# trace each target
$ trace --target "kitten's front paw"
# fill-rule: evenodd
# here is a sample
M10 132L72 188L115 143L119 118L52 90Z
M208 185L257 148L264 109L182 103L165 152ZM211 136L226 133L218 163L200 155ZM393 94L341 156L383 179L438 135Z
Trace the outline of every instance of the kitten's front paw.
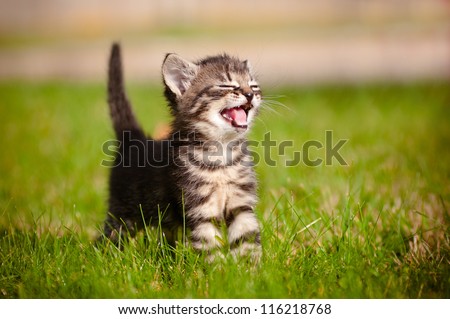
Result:
M231 252L232 256L236 259L248 258L251 261L255 263L259 263L261 259L262 255L262 249L260 244L244 242L240 245L232 249Z
M205 259L208 264L213 264L217 262L221 262L225 261L226 257L226 256L223 252L219 250L217 250L209 252Z

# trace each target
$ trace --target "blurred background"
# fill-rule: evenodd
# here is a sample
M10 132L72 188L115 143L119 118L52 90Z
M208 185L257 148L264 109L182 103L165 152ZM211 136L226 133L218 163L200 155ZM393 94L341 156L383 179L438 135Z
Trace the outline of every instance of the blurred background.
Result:
M450 78L450 0L279 0L275 1L255 0L208 0L136 0L129 2L118 0L101 1L97 0L0 0L0 79L61 80L104 81L106 62L111 41L119 41L123 44L126 73L128 80L159 81L161 63L165 53L176 52L189 59L197 59L209 54L228 52L250 60L260 75L261 83L275 86L288 84L384 81L411 81Z

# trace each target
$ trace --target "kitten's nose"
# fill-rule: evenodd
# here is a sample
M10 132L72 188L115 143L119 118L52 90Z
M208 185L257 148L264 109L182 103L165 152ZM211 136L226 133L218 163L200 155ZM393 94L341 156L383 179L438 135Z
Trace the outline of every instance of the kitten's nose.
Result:
M245 93L244 94L244 95L249 103L252 101L254 95L253 92L247 92Z

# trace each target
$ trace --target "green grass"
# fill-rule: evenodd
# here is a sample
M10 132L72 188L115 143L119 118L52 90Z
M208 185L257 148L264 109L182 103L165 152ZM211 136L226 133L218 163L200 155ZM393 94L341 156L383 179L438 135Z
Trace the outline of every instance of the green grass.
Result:
M97 84L2 82L0 86L0 275L0 296L4 298L327 298L450 298L449 222L450 192L450 127L448 111L450 104L449 83L430 83L403 85L370 85L350 87L319 87L267 90L286 106L273 106L274 111L266 110L257 122L250 137L259 142L268 130L275 141L292 140L294 145L281 157L274 148L271 153L278 165L258 164L260 202L257 209L262 225L263 258L259 266L225 260L221 263L209 265L200 257L181 245L174 251L158 246L155 233L150 230L140 235L122 250L107 244L93 246L93 240L98 234L106 211L108 169L100 165L103 156L100 145L113 136L105 101L104 86ZM340 139L348 140L340 152L348 165L339 165L335 159L331 165L286 167L283 163L307 141L315 140L325 144L326 130L333 131L333 145ZM130 95L140 119L149 132L169 118L159 86L130 85ZM325 156L325 147L309 154L311 159ZM255 148L261 158L265 150L260 146Z

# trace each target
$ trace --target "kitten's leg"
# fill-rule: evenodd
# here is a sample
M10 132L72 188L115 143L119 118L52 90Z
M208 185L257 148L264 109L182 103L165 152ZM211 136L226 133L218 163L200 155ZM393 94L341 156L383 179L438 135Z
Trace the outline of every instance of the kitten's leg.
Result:
M230 244L231 253L235 256L248 256L257 262L260 259L262 252L260 240L260 229L259 224L253 209L249 206L243 206L233 209L227 219L228 233L228 240Z
M198 251L202 251L207 253L209 257L207 258L211 261L214 260L217 254L219 253L218 248L222 245L223 241L221 232L215 224L214 220L204 220L191 226L191 243L193 248Z
M175 249L178 238L178 227L164 227L158 234L158 239L160 242L160 244L166 244Z
M115 244L120 244L120 240L129 236L132 237L136 235L136 229L135 225L132 220L119 220L110 214L104 224L104 236Z

